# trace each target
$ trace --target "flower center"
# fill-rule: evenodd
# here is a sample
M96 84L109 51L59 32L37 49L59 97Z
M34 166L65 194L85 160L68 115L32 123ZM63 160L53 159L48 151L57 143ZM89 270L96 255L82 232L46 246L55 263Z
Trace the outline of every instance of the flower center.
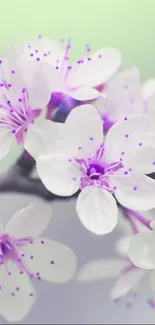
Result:
M97 180L101 177L100 176L104 174L104 168L103 166L96 163L92 163L92 165L91 163L87 171L87 175L92 179Z

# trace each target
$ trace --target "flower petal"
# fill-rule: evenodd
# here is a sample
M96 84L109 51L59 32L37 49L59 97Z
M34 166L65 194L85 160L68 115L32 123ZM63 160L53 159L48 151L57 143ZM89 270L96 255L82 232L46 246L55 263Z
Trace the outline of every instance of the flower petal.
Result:
M30 125L28 131L27 131L24 143L24 148L29 152L31 156L37 159L37 157L45 153L50 150L52 153L52 151L56 152L57 149L58 151L58 147L59 141L60 141L63 134L64 127L64 123L56 123L49 120L43 120L38 123Z
M35 291L30 281L28 276L25 274L20 274L20 270L18 269L16 265L11 262L7 265L7 269L5 266L1 266L0 271L0 282L1 286L0 295L0 313L6 320L10 322L14 322L21 321L29 312L34 303L35 303L36 295ZM8 275L8 269L10 273Z
M87 158L96 152L99 147L103 141L103 124L97 111L92 105L82 105L75 108L71 111L66 120L65 125L65 131L64 142L65 152L70 155L74 157L81 158Z
M121 205L122 205L130 209L141 211L146 211L151 209L155 207L155 194L154 196L155 188L155 181L152 179L142 174L132 171L128 171L127 169L121 168L112 176L110 178L110 183L113 188L115 188L115 196Z
M7 132L0 133L0 160L4 158L8 153L11 147L12 143L12 136L11 132L5 131Z
M141 280L144 276L145 275L145 271L137 268L133 268L133 269L121 275L119 279L116 282L113 288L110 293L111 298L115 300L125 296L126 295L138 285Z
M151 173L155 171L155 134L153 133L145 133L143 132L136 135L131 135L131 136L128 142L127 151L125 155L124 153L123 159L123 165L129 168L133 168L139 172L147 174Z
M100 93L95 89L90 87L84 86L82 87L80 87L74 90L67 91L66 93L71 97L77 100L84 101L88 100L92 100L100 96Z
M79 167L74 163L67 156L61 155L46 155L38 157L36 165L38 173L43 183L48 190L53 193L57 195L65 196L69 196L77 192L80 186L81 172Z
M116 49L112 48L105 48L99 50L92 55L91 59L87 58L86 59L82 61L78 61L72 68L68 74L68 75L66 79L66 87L69 88L78 88L79 86L83 86L96 87L99 85L104 83L110 78L114 75L119 68L121 64L121 55Z
M46 74L45 68L45 66L47 71L47 66L49 67L51 66L47 63L41 63L39 66L35 65L35 62L28 63L26 75L27 80L27 84L29 99L30 106L33 108L43 108L49 103L51 96L51 92L52 90L50 86L49 80ZM33 73L32 71L31 69L33 69Z
M39 236L47 227L51 220L52 214L52 212L48 204L31 203L28 207L22 209L15 213L15 214L7 225L6 230L6 232L15 237L20 238L26 237L31 238Z
M124 70L118 73L111 79L106 83L103 95L98 99L96 104L102 116L107 115L111 121L117 121L133 113L144 113L144 107L142 99L141 88L141 84L140 79L139 72L136 67L134 67L128 70Z
M124 266L125 262L121 259L120 259L108 258L110 259L93 260L88 263L83 267L82 267L77 276L78 283L79 282L86 282L98 280L103 279L114 278L120 275L121 271Z
M128 252L129 257L134 265L141 268L149 270L151 270L155 268L155 256L154 252L155 242L155 235L154 231L151 231L147 232L141 232L134 236L130 242Z
M115 245L115 249L118 254L122 257L127 257L128 255L128 249L131 238L131 235L128 236L120 237L117 241Z
M125 152L125 155L127 155L128 143L129 140L131 135L142 132L146 132L150 130L150 122L147 116L138 114L133 114L116 123L112 126L107 135L105 145L105 159L109 162L116 161L120 159L120 156L122 159L122 152Z
M76 209L79 217L84 226L89 230L99 235L104 234L106 234L110 232L115 228L117 221L117 214L118 210L117 207L116 202L112 195L108 192L103 189L97 187L91 186L87 187L85 187L79 195L77 202Z
M73 252L70 248L66 246L51 240L42 238L39 238L34 240L31 244L24 246L23 249L25 256L23 259L31 272L39 276L39 278L57 283L62 283L68 281L73 275L76 269L76 258Z

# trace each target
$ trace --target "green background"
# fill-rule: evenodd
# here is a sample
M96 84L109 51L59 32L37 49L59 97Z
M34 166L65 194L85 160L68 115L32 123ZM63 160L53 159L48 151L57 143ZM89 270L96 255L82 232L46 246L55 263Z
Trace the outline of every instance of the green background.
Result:
M72 41L74 54L75 58L80 53L86 43L90 43L93 49L110 46L115 47L120 50L123 56L124 64L126 67L135 64L140 70L143 79L151 76L155 76L155 0L63 0L0 0L0 23L1 29L0 46L0 50L5 50L11 44L22 43L32 39L39 34L53 38L54 40L58 40L62 37L70 37ZM7 168L8 164L17 156L17 149L1 162L1 168Z

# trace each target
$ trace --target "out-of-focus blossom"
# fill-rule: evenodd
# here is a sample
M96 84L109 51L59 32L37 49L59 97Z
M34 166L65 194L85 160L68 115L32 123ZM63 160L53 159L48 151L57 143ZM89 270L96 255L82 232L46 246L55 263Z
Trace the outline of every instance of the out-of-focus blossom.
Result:
M27 207L20 210L15 214L4 229L2 224L0 224L0 314L7 320L11 322L19 321L24 318L31 308L36 299L36 293L30 279L35 278L42 280L51 281L55 283L62 283L67 281L71 278L75 271L76 265L76 258L73 252L67 247L61 244L46 238L39 237L49 224L51 217L51 212L47 206L43 204L38 204L32 203Z
M137 68L134 67L130 69L122 71L118 73L110 80L106 83L103 91L98 99L94 105L96 106L101 116L104 121L105 132L117 121L133 113L152 114L153 110L155 113L155 79L151 79L147 80L143 85L140 79L140 74Z

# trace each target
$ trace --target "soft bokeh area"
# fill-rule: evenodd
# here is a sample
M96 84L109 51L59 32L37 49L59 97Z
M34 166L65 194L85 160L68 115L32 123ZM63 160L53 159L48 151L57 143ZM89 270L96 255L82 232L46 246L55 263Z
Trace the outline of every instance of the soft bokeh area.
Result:
M89 43L93 50L103 47L115 47L122 53L125 67L136 65L141 71L142 79L155 76L155 39L154 35L155 25L155 0L50 0L0 0L0 22L1 26L0 51L6 50L9 45L23 43L34 38L38 33L58 41L62 38L70 38L73 44L75 58L85 51L85 44ZM70 323L77 324L81 323L104 324L140 324L155 323L155 311L150 309L146 303L146 291L144 287L144 297L140 295L133 309L129 310L115 306L108 297L108 293L114 281L90 283L85 285L79 284L73 279L70 283L63 285L54 285L41 282L36 284L38 291L38 300L31 313L22 323L46 323L59 324ZM86 231L80 222L75 211L75 199L65 202L57 202L53 204L54 216L50 226L46 233L49 237L68 245L76 252L79 261L78 268L91 259L114 256L114 243L118 235L116 231L108 236L98 237ZM16 210L25 206L30 202L40 200L30 196L6 194L0 196L1 216L6 222ZM0 172L3 173L15 161L22 149L16 146L0 164ZM4 319L0 318L0 324Z

